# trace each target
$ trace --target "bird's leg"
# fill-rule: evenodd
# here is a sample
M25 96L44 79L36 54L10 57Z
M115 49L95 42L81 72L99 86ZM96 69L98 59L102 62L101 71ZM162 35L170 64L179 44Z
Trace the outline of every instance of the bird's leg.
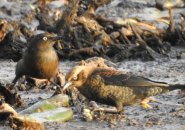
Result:
M56 88L56 89L53 95L51 96L53 96L64 93L62 89L62 88L61 84L59 84L54 81L52 80L54 79L50 79L49 82L50 82L57 87Z
M18 91L18 87L17 89L16 84L17 80L21 77L20 76L16 76L12 82L10 86L11 89L15 89L15 93L19 92Z
M99 111L109 113L114 113L112 114L117 113L121 113L119 112L118 111L116 108L106 108L100 107L93 110L94 111Z
M12 91L11 92L16 94L17 92L18 94L18 89L15 83L12 83L8 85L8 89Z
M146 98L143 100L141 102L142 107L146 109L152 109L152 108L148 103L152 101L156 101L156 99L152 97L147 97L149 98Z
M14 84L16 84L17 80L21 77L17 76L16 76L12 82Z
M90 105L93 109L94 113L96 111L110 113L120 113L121 111L121 107L119 112L118 109L114 108L104 108L99 106L96 102L92 101L91 100ZM123 108L122 109L123 111Z
M116 103L117 113L121 115L122 114L124 110L123 107L123 103L118 101Z
M65 77L63 73L59 71L56 76L56 82L61 86L63 86L65 83Z
M61 72L59 70L56 76L54 79L55 82L53 82L52 78L50 82L51 82L58 87L56 88L56 91L54 92L53 97L55 95L63 93L62 87L65 84L65 77L64 74ZM56 82L56 83L55 83Z

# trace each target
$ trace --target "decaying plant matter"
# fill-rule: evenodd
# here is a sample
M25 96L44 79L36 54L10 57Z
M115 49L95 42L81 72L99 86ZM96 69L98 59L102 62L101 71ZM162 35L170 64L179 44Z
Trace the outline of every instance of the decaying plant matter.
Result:
M62 18L58 23L58 32L61 34L67 34L67 40L62 42L64 48L58 51L62 58L64 55L71 59L85 59L89 57L95 56L99 56L110 59L114 61L120 61L126 59L140 58L144 60L153 60L163 56L167 56L170 49L170 45L176 45L181 39L181 44L185 43L184 42L183 28L184 26L182 21L180 28L174 25L173 16L173 9L169 8L169 20L162 19L156 19L157 22L165 22L168 27L165 29L158 28L154 23L138 20L140 19L130 19L112 21L102 16L95 14L96 9L101 6L110 2L109 0L89 1L84 2L83 0L75 0L70 2L66 9ZM65 51L65 54L60 51ZM87 7L84 9L80 7Z
M22 105L22 101L21 100L20 95L18 95L15 91L10 89L11 87L11 85L6 84L6 85L1 82L0 83L0 100L3 100L8 103L12 105L17 105L18 106Z
M0 54L0 58L10 58L16 61L20 59L22 54L22 49L27 46L27 42L32 35L37 32L29 29L25 22L30 23L35 19L39 21L37 28L41 30L58 34L63 36L63 39L54 47L57 49L59 56L63 59L79 60L84 59L95 56L99 56L113 61L121 61L127 59L134 59L139 58L143 60L154 60L160 57L167 56L169 51L170 51L171 45L184 44L185 40L184 31L185 24L184 23L184 18L179 24L175 24L173 18L173 8L168 6L169 12L169 17L165 18L159 18L152 22L139 20L141 19L134 18L111 20L105 17L106 16L101 16L95 13L98 7L100 7L111 2L110 0L76 0L72 0L65 2L65 9L61 11L57 9L53 10L48 7L47 1L43 0L40 0L39 6L31 11L30 15L26 15L22 18L24 22L20 23L18 21L14 21L0 20L0 48L2 51ZM160 28L157 24L161 23L161 22L166 24L165 28ZM181 13L183 19L185 15ZM6 55L3 53L6 52Z
M43 124L33 119L29 118L28 117L19 115L9 104L5 103L1 103L0 106L0 114L1 118L0 116L1 121L3 121L7 120L9 123L10 127L14 130L27 129L31 129L44 130L44 128Z

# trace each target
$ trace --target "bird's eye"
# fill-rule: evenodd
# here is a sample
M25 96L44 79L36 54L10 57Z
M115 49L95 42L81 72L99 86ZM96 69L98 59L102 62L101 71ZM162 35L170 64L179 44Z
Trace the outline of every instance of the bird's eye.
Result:
M43 37L43 40L46 41L47 39L47 37Z
M77 80L79 78L77 76L73 76L73 80Z

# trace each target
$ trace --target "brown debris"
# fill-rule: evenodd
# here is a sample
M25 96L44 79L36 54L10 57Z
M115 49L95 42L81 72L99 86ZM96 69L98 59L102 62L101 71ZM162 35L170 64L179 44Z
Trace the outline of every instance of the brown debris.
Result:
M73 51L69 53L70 60L71 59L75 59L79 58L80 59L85 56L88 57L98 56L100 52L95 48L91 47L87 47L89 48L83 48L76 50Z
M115 66L116 68L116 65L110 61L104 59L99 57L91 57L93 58L88 58L90 59L80 61L78 65L81 66L85 66L100 67L105 68L114 69Z
M4 20L0 20L0 42L4 39L6 35L9 31L11 29L11 25L7 22L9 21Z
M58 32L59 32L64 35L65 33L65 31L68 32L70 32L70 26L72 22L73 22L75 17L76 17L76 15L79 5L80 0L71 0L70 2L63 13L62 18L58 21L56 25L57 31ZM66 30L62 30L64 29L68 29Z
M29 130L35 129L34 130L38 129L36 130L44 130L44 128L43 124L35 120L28 118L24 116L19 115L9 104L5 103L1 103L0 106L0 117L1 121L3 121L8 120L9 124L10 127L14 130L20 130L24 129Z
M9 118L9 123L10 127L14 130L20 130L24 129L29 130L44 130L44 125L41 123L35 120L28 118L27 118L24 116L13 116Z
M10 89L12 88L11 85L7 84L8 85L5 85L1 83L0 84L0 95L4 98L5 102L10 104L13 105L21 106L22 105L22 101L21 100L20 95L19 95L13 90Z
M2 103L1 101L0 106L0 119L1 121L4 120L8 119L10 116L17 116L17 112L8 104L6 103Z
M99 56L103 57L110 58L114 61L120 61L126 59L131 59L139 57L144 60L153 60L158 58L162 56L166 56L170 49L170 47L165 43L169 42L176 43L178 38L176 37L182 37L180 32L174 31L176 27L174 26L173 21L172 9L170 9L169 16L169 26L170 32L164 28L162 29L158 28L156 24L151 22L143 21L135 18L131 18L122 20L110 20L102 16L99 16L94 13L98 7L108 3L111 1L92 1L88 3L88 5L84 4L88 8L81 11L81 5L83 5L83 1L76 1L75 7L68 6L67 10L71 9L70 13L64 10L64 15L62 19L67 23L60 22L61 27L60 25L59 29L64 31L60 32L60 33L65 35L64 30L68 35L68 40L64 40L64 47L69 49L66 54L62 53L72 60L77 59L84 59L95 56ZM66 46L68 42L70 42L70 46ZM70 4L74 5L74 1L69 3ZM67 32L64 26L68 27ZM174 38L169 38L170 35ZM75 39L71 39L72 36ZM67 19L66 22L64 19Z
M169 12L170 22L169 27L171 32L174 32L175 30L174 22L173 15L173 11L170 7Z
M109 35L104 31L102 26L100 25L99 24L96 20L93 19L95 18L88 16L82 16L78 18L77 17L77 21L80 25L81 23L87 31L92 33L93 34L92 37L94 37L94 38L99 36L102 44L103 45L107 46L108 45L112 43L112 41Z
M41 4L44 3L42 7L39 7L29 13L32 13L23 17L22 21L27 23L31 23L35 17L39 22L38 29L45 31L56 33L59 35L63 36L61 40L55 47L57 50L60 58L65 59L76 60L80 60L85 59L96 56L102 57L111 60L115 62L121 61L127 59L136 59L140 58L142 60L154 60L162 56L168 56L168 53L170 50L171 45L176 45L185 43L184 30L184 18L180 24L180 28L177 24L174 24L173 15L173 9L169 7L169 17L160 18L153 21L144 21L136 18L116 19L109 19L104 16L100 16L95 13L98 7L110 3L110 0L94 0L90 1L78 0L72 0L65 6L64 10L57 10L59 9L51 10L47 4L51 1L43 0L39 0ZM7 22L13 29L13 31L3 31L6 30L6 22L2 22L0 29L0 39L3 39L0 43L0 49L3 51L0 54L0 58L10 58L16 61L20 59L22 54L22 48L25 48L27 46L27 42L34 32L29 29L18 21L11 22L13 23ZM158 27L159 22L165 23L165 28ZM27 41L21 41L24 37ZM181 13L182 17L185 15ZM131 27L132 25L134 29Z
M45 6L53 1L55 0L37 0L38 5L44 8L45 7L47 7ZM65 3L63 4L68 4L68 1L70 0L61 0L61 2Z
M26 32L24 37L23 33L21 31L22 28L23 30L27 28L23 26L15 24L17 23L12 23L11 22L10 27L14 29L12 30L8 30L6 33L6 34L3 39L0 43L0 47L1 51L0 56L1 59L13 59L15 61L19 60L21 58L22 54L22 49L26 47L27 45L26 40L25 36L26 38ZM28 35L30 32L31 31L28 31Z
M42 79L34 78L26 76L26 77L23 82L27 81L30 87L31 86L35 86L39 88L44 88L48 85L55 84L56 85L63 86L65 82L65 77L63 73L62 72L58 72L56 76L54 78L54 82L52 82L47 79ZM27 90L29 89L28 87Z

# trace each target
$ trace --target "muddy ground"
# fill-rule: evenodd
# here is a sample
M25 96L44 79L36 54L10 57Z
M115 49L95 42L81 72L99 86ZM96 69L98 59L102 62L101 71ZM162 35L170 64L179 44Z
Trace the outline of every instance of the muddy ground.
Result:
M103 121L99 121L85 122L79 118L79 114L75 114L73 120L69 122L63 123L45 123L46 130L57 130L64 129L71 130L75 129L80 130L86 129L84 130L107 129L113 129L136 130L185 130L185 105L185 98L181 97L178 90L174 91L170 92L161 95L155 96L158 101L149 104L154 108L149 110L145 109L138 105L125 107L125 113L124 111L125 117L120 121L118 121L116 125L112 128L109 127L108 123ZM145 62L137 61L128 61L116 63L118 69L134 73L134 74L143 76L149 78L153 80L167 82L172 84L181 83L185 83L185 60L183 59L179 60L170 58L172 59L164 58L166 59L160 59L156 61ZM51 96L53 93L53 91L48 89L41 90L34 88L26 92L24 91L20 92L23 100L28 103L32 103L36 102L42 98L44 99ZM11 61L0 61L0 79L5 82L11 82L14 76L14 68L16 63ZM65 74L74 64L74 62L68 61L64 61L60 63L60 68ZM8 130L11 129L7 126L2 126L5 124L1 124L0 129Z
M149 103L154 109L145 109L138 105L125 107L124 118L120 121L112 128L109 127L108 122L102 121L96 121L86 122L80 119L78 113L75 114L73 120L69 122L63 123L45 123L46 130L59 130L63 129L70 130L92 130L101 129L106 130L110 129L139 130L185 130L185 105L185 99L180 95L178 90L177 90L160 95L156 96L157 102ZM155 61L142 62L137 60L133 61L124 61L116 64L118 69L121 70L130 72L134 74L146 77L156 81L160 81L167 82L172 84L181 83L185 83L185 59L176 59L176 54L177 48L175 48L173 52L170 56L170 58L160 58ZM104 6L98 10L98 14L104 15L112 19L119 17L122 18L135 17L146 20L153 20L159 17L166 16L168 11L166 10L160 12L155 7L154 9L155 0L130 0L132 4L127 0L114 0L110 5ZM27 91L20 91L21 97L26 103L31 104L43 99L50 97L53 93L53 91L49 89L40 89L34 88ZM0 80L7 83L10 83L14 77L15 68L16 62L9 60L0 60ZM21 9L19 6L20 2L19 4L14 4L13 9L15 9L14 16L16 17L9 19L19 19L21 12L25 13L30 10L29 6L23 6ZM74 61L60 61L60 70L66 73L75 63ZM0 124L0 130L11 130L8 126L4 124ZM174 12L179 13L185 10L181 8L182 9L175 9ZM1 18L8 17L1 14ZM180 47L182 52L185 48ZM180 17L177 14L176 17ZM147 6L147 8L142 8ZM19 110L24 108L20 108Z

